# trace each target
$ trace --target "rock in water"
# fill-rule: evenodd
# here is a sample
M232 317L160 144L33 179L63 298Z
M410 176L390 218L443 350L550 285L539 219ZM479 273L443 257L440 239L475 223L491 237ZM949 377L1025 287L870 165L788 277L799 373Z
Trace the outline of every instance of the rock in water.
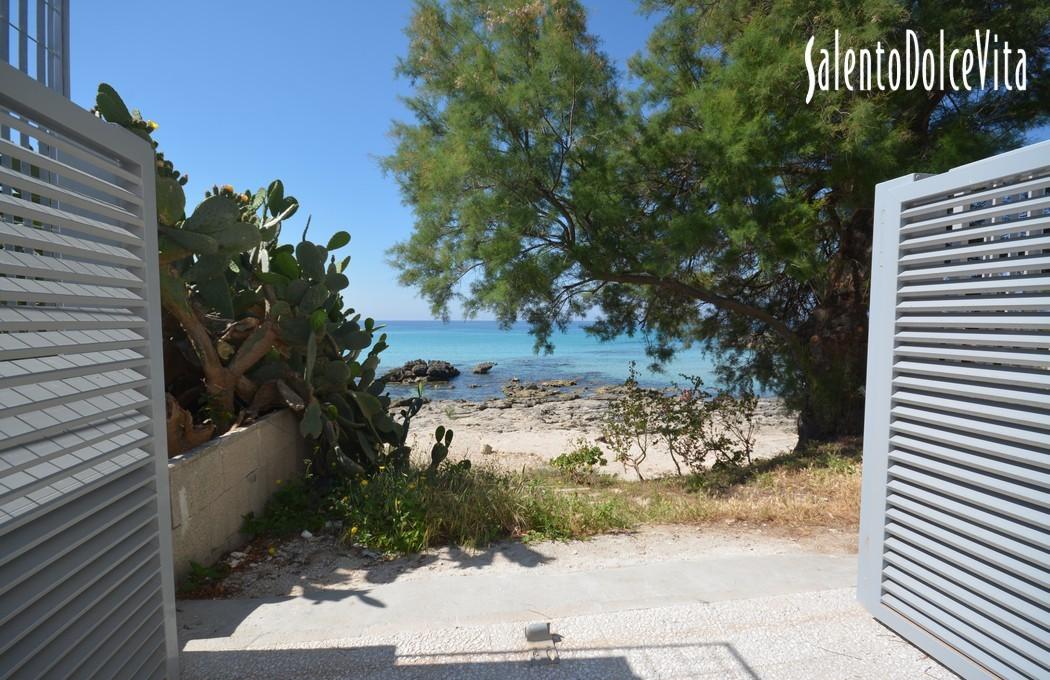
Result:
M436 382L443 382L459 375L460 371L450 363L445 361L418 359L406 362L403 366L392 369L385 374L382 379L387 382L402 383L409 383L424 379Z
M488 374L491 370L496 364L492 362L483 362L476 365L473 369L473 374Z

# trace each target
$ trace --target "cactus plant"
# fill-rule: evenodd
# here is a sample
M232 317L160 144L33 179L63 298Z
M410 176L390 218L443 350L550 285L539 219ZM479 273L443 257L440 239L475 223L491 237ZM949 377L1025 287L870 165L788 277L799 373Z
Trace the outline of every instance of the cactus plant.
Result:
M375 377L387 339L375 322L344 306L343 293L349 285L347 256L337 261L335 252L350 243L350 235L340 230L323 245L306 240L309 219L301 241L295 245L280 243L281 227L300 207L279 179L253 192L238 192L231 186L214 187L189 214L185 214L184 176L157 151L157 205L161 299L167 337L165 355L169 418L169 450L173 455L248 418L278 406L288 406L300 415L300 433L316 443L314 461L316 469L365 473L386 465L406 466L408 462L407 431L423 400L416 398L394 419L383 381ZM113 88L99 85L96 114L131 131L158 147L152 135L157 126L129 110ZM431 455L435 466L445 459L453 433L441 431Z

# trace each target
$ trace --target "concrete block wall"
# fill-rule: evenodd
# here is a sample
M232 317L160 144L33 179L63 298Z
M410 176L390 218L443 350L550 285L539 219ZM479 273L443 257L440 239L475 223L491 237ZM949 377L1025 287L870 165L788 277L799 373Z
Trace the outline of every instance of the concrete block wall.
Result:
M225 553L243 546L247 539L240 531L244 515L250 512L260 514L279 483L300 475L309 446L298 432L298 420L290 411L285 410L268 415L248 427L231 432L170 460L169 469L175 577L178 582L189 573L191 560L209 566Z

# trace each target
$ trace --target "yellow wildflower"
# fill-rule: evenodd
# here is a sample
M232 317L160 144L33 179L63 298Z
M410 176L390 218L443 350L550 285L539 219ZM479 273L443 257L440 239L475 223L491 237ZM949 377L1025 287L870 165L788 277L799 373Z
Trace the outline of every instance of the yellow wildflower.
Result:
M353 526L350 530L350 534L352 537L357 535L357 534L359 530L357 526Z
M360 483L362 487L363 486L367 486L368 484L368 480L366 479L362 479Z

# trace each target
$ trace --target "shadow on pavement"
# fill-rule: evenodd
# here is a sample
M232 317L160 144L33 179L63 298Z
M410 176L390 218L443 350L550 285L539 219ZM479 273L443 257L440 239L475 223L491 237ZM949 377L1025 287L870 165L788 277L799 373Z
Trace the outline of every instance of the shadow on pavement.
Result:
M690 658L667 659L669 655L689 649L725 652L733 667L709 672L712 678L721 676L760 680L758 676L730 643L695 644L639 646L615 650L578 648L563 651L561 660L551 661L542 650L537 650L527 659L528 651L481 651L469 653L398 654L394 645L308 649L210 651L183 651L181 655L182 680L201 680L219 678L226 680L358 680L432 680L437 679L460 680L555 680L627 680L647 678L633 668L628 657L641 652L677 662L672 673L685 673L692 677L697 669L690 668ZM662 674L657 677L678 677Z
M185 651L181 654L182 680L202 680L216 678L227 680L291 680L295 679L326 680L409 680L462 679L527 680L552 678L610 680L628 680L642 677L634 673L624 657L605 657L564 659L553 663L546 658L503 660L496 659L476 661L452 660L445 662L436 659L429 661L427 655L415 655L402 658L399 665L395 647L383 645L353 648L230 651Z

